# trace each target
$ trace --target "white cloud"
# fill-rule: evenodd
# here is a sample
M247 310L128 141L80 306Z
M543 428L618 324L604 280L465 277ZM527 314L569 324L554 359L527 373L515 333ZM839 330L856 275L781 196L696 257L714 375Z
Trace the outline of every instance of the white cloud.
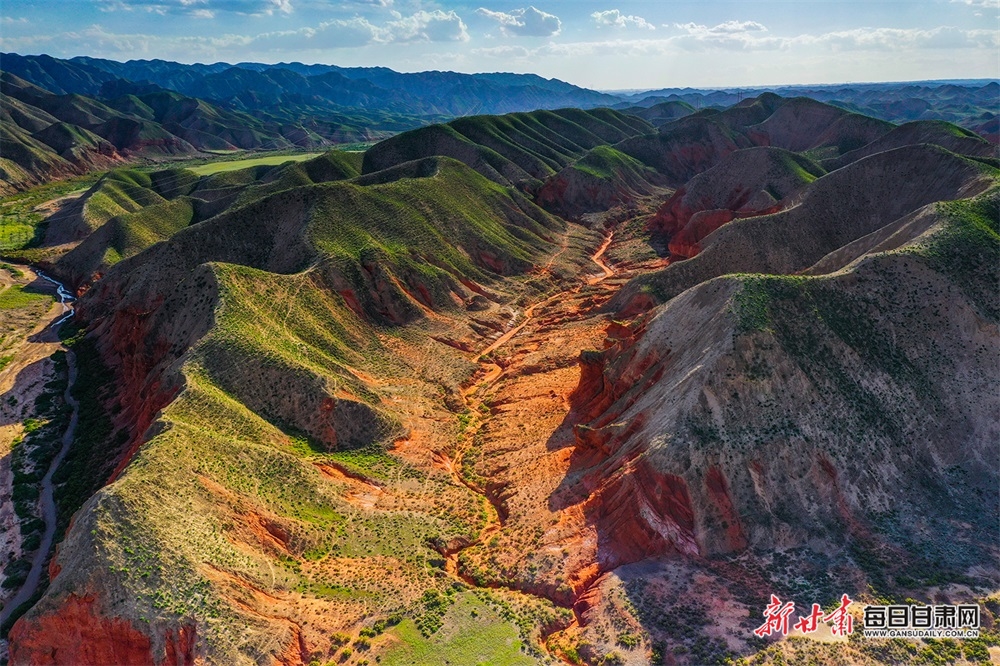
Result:
M356 17L345 20L337 19L324 22L315 28L309 27L291 31L282 31L267 33L247 38L246 45L254 49L263 49L269 52L275 52L357 47L376 43L443 42L468 41L469 37L466 25L456 13L437 10L432 12L420 11L406 17L394 11L394 19L382 25L377 25L362 17Z
M533 49L513 49L504 46L474 50L473 54L499 58L518 57L536 60L549 56L572 58L595 56L606 57L629 57L676 56L695 51L724 53L728 51L763 52L774 50L789 51L802 50L821 57L827 52L872 52L889 51L917 53L940 49L960 50L965 49L995 50L1000 47L1000 34L989 30L962 30L950 27L941 27L929 30L911 29L865 28L812 35L807 34L790 37L777 37L766 34L765 26L746 21L742 32L734 32L735 21L721 26L708 27L691 24L679 26L685 32L662 38L642 38L547 44Z
M255 16L270 16L276 12L289 14L293 11L292 0L104 0L99 8L103 11L128 11L141 10L162 15L171 14L181 14L199 18L213 18L217 12L227 12Z
M674 28L681 31L681 35L675 35L671 39L678 47L688 50L703 50L713 48L719 48L735 50L764 50L788 47L788 38L769 36L767 27L755 21L739 21L731 20L714 26L708 26L694 23L674 24Z
M655 26L646 21L644 18L632 15L623 15L617 8L612 10L600 11L592 13L591 15L598 27L613 27L620 28L633 27L642 29L655 30Z
M878 62L900 63L986 61L1000 49L1000 34L991 30L964 30L946 26L930 29L867 28L790 36L776 36L759 24L747 21L708 26L689 24L646 33L644 37L609 39L588 42L550 43L528 48L516 43L498 44L491 48L453 49L463 67L485 67L492 60L501 68L516 60L520 67L553 73L554 62L571 69L591 57L596 62L653 62L674 63L731 62L733 51L760 62L774 81L783 72L795 71L794 77L802 80L811 74L802 64L808 62L819 73L823 61L840 63L839 77L859 79ZM390 47L409 52L409 44L425 42L465 43L469 38L465 24L456 13L437 10L394 15L379 23L364 17L330 20L312 27L255 34L217 34L213 36L169 36L145 34L118 34L97 24L69 32L0 37L0 50L22 53L46 52L58 58L84 54L123 60L155 57L185 62L226 60L232 62L243 60L277 61L291 57L304 60L328 61L349 56L349 47ZM902 76L913 69L893 69L891 76ZM944 79L948 69L936 69Z
M29 23L28 19L24 17L19 18L15 18L8 16L3 16L0 20L0 24L7 25L25 25Z
M386 24L385 28L379 41L396 42L428 41L432 42L469 41L467 27L460 17L453 11L445 12L441 10L435 10L430 12L421 10L408 17L401 16L397 13L397 19Z
M471 52L472 55L506 59L523 59L538 52L536 50L530 50L522 46L514 45L500 45L502 46L472 49Z
M987 9L1000 9L1000 0L950 0L954 4L964 4L971 7Z
M527 8L517 9L507 12L497 12L482 7L478 9L477 13L498 22L501 30L507 36L528 36L545 37L558 35L561 30L561 22L558 17L531 6Z

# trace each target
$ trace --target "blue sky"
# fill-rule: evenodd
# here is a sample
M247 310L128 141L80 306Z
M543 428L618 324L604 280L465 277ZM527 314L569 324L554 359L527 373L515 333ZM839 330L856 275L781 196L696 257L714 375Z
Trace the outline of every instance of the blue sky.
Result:
M293 61L354 66L386 66L400 71L445 70L531 72L602 90L685 86L702 87L1000 77L1000 0L895 0L701 1L538 0L534 2L387 0L2 0L0 7L0 50L65 57L85 55L115 59L160 58L185 62Z

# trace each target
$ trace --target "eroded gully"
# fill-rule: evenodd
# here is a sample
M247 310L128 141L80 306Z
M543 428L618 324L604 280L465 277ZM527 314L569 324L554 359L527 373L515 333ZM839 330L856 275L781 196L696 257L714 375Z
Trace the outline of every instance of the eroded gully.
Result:
M489 360L489 355L509 342L532 321L536 312L562 297L577 293L585 286L595 285L615 275L615 270L602 259L613 241L614 233L613 229L605 236L604 240L590 259L601 271L600 275L585 277L582 284L555 293L525 308L522 321L507 331L479 353L478 358L479 368L476 373L480 377L461 392L470 413L478 415L483 401L481 396L502 377L504 371L501 366ZM455 483L459 484L485 499L490 507L486 525L480 530L478 537L453 549L444 552L446 573L453 578L473 587L482 587L472 577L462 572L459 566L459 555L465 550L487 542L504 527L502 510L497 501L478 485L466 479L461 472L465 453L469 450L476 435L485 422L477 416L474 426L467 430L452 460L447 462L447 466ZM540 638L541 647L552 656L570 664L561 654L551 652L546 642L550 633L543 632Z

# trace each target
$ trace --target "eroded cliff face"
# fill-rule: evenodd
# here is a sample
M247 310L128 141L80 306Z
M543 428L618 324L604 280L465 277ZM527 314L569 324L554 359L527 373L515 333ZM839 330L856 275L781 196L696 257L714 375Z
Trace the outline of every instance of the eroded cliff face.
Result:
M83 596L70 594L55 614L43 616L37 623L17 623L11 633L11 662L17 664L58 665L72 663L81 666L101 666L109 664L148 664L158 666L189 666L196 663L196 627L182 627L175 632L168 630L162 638L162 648L155 651L147 628L139 629L128 620L108 616L102 611L100 600L90 593Z
M549 502L569 513L575 505L583 509L597 568L587 570L587 584L574 595L575 623L550 641L573 649L592 664L614 650L641 664L648 654L613 640L626 627L640 626L650 644L692 655L686 636L700 635L719 653L746 654L762 601L773 591L834 597L827 576L852 595L898 586L916 593L936 577L978 576L988 586L1000 582L1000 570L990 564L994 546L977 535L975 515L997 517L995 498L997 442L998 376L988 356L1000 341L997 312L984 298L986 281L971 289L922 245L876 238L866 245L888 253L865 256L840 273L823 278L769 277L722 277L700 284L626 325L611 323L601 349L580 355L580 380L572 396L573 443L564 480ZM910 235L933 247L949 235L947 217L938 212L932 225L925 221ZM803 592L792 579L810 581Z

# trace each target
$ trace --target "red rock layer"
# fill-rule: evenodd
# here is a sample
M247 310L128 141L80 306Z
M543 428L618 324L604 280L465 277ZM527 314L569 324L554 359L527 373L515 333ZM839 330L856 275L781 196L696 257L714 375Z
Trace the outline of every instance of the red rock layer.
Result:
M104 617L99 610L99 603L93 595L78 596L72 593L55 613L40 616L30 624L22 620L15 624L10 633L11 664L19 665L28 664L36 666L72 664L76 666L105 666L112 664L171 666L188 666L195 663L196 632L194 627L182 627L176 633L168 631L163 652L154 656L150 637L125 620Z
M771 214L780 210L780 205L774 205L764 208L759 208L752 205L752 193L742 189L735 190L721 208L716 203L688 201L686 188L680 187L660 208L647 224L647 229L672 236L668 245L672 256L676 258L690 258L698 254L701 250L700 242L710 234L725 224L735 219Z

